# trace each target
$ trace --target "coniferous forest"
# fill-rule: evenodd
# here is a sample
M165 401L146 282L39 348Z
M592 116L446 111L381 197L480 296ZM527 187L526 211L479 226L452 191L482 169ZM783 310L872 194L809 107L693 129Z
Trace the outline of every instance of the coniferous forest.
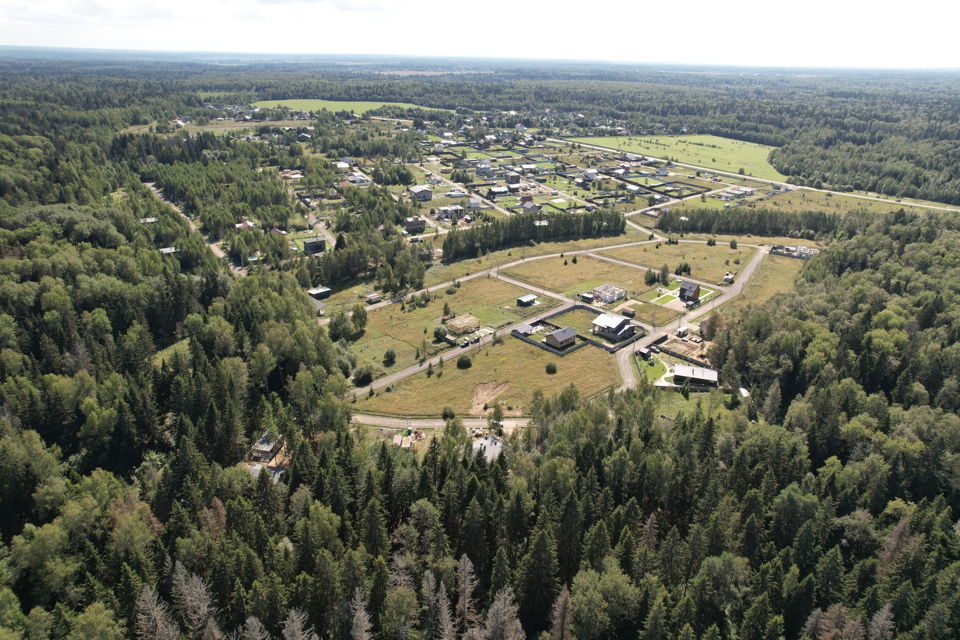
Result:
M461 126L470 113L509 108L536 122L545 109L581 114L566 127L585 134L601 116L669 134L686 129L775 145L771 163L796 181L867 185L885 193L960 204L958 79L952 74L828 74L822 78L650 72L574 66L504 66L494 75L379 77L319 63L222 66L185 62L5 59L0 71L0 640L173 639L397 640L936 640L960 636L960 219L948 212L853 213L695 210L662 217L663 231L815 237L825 248L803 266L789 290L716 326L709 358L725 386L750 388L751 396L703 392L676 414L666 393L641 380L636 389L586 398L572 384L553 398L535 392L527 428L513 430L494 460L475 453L461 417L452 417L416 450L396 448L354 425L342 345L320 324L306 288L376 277L395 293L418 290L430 265L395 229L418 209L380 187L346 188L332 229L339 239L320 260L294 256L286 243L235 227L248 216L285 230L298 208L275 169L299 169L307 185L327 190L339 156L378 157L381 173L422 153L416 133L376 137L347 130L335 113L312 114L313 142L299 145L267 121L250 125L244 137L167 130L175 117L207 123L218 111L204 106L289 97L420 103L416 112L387 106L373 113ZM623 233L624 216L603 209L587 214L555 214L544 228L522 215L448 234L442 244L449 263L511 246ZM288 461L278 477L239 465L263 433L282 440ZM258 250L263 264L240 278L205 244L201 230L242 261ZM144 186L154 183L196 222L196 227Z

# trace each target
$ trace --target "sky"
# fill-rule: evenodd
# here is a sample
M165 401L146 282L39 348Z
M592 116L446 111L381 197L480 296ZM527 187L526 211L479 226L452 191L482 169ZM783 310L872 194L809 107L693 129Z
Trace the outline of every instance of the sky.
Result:
M685 0L670 2L639 2L635 0L608 0L604 2L561 2L542 0L485 0L481 3L444 0L203 0L165 3L143 0L0 0L0 45L163 51L322 54L381 54L478 58L524 58L753 66L904 68L960 68L960 49L954 43L960 4L952 0L894 3L884 0L869 4L850 0L810 0L803 2Z

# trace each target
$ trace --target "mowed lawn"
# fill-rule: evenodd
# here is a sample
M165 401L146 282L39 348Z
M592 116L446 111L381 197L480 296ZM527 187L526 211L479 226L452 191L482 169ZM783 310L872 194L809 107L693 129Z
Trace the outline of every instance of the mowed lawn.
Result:
M393 304L368 312L368 322L364 336L352 346L361 363L372 365L378 374L388 371L397 371L416 363L417 349L422 348L425 339L430 354L449 347L444 343L434 343L433 328L442 324L444 304L449 304L451 312L457 315L470 314L479 319L482 327L500 328L546 311L559 303L553 298L539 297L540 304L532 307L518 307L515 299L527 294L526 290L493 278L478 278L466 281L451 295L444 290L435 292L436 298L423 308L406 302L404 312L399 304ZM387 368L383 363L383 354L392 347L397 355L396 363Z
M572 263L573 256L547 258L529 261L502 271L504 275L538 287L544 286L548 289L572 297L583 291L589 291L602 284L613 284L624 288L629 292L642 292L650 287L644 283L645 271L578 254L576 264Z
M718 244L714 246L697 243L689 243L681 241L679 245L661 244L660 249L653 245L641 245L604 251L603 255L655 269L659 269L665 263L672 274L680 262L688 262L691 267L690 277L710 282L719 282L727 272L735 273L748 263L755 253L755 248L745 246L731 249L728 244ZM740 265L735 264L734 259L740 259Z
M507 415L524 415L534 391L539 389L548 397L554 396L571 383L576 384L582 398L606 392L611 386L619 386L621 381L615 357L605 351L589 345L560 358L508 335L503 344L487 346L471 353L472 365L469 369L457 369L456 360L446 362L441 376L436 366L432 377L423 372L397 383L391 392L380 391L374 398L360 397L355 406L355 412L439 418L445 405L451 406L460 416L480 415L481 411L473 412L473 393L479 384L506 383L507 387L498 397ZM555 362L558 373L551 375L545 372L547 362Z
M743 168L746 175L773 180L786 180L785 176L776 171L767 159L770 152L774 147L728 139L710 135L689 135L691 136L627 137L599 137L569 138L570 142L594 145L661 158L668 157L677 162L736 173Z
M761 305L777 293L789 290L793 287L794 279L804 264L802 260L780 256L767 255L763 259L748 282L744 285L741 294L726 302L720 307L720 311L730 315L741 309L751 305L756 306Z
M419 109L424 107L408 103L352 101L334 101L318 99L289 99L285 100L266 100L253 103L252 106L260 108L274 108L279 106L301 111L319 111L325 109L332 112L347 110L353 113L362 114L389 104L407 108Z

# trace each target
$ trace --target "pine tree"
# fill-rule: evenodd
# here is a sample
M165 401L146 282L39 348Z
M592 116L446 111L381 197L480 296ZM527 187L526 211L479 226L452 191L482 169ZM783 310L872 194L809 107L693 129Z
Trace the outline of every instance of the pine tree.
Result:
M557 580L558 567L555 543L547 531L539 530L533 534L528 551L519 565L516 582L520 600L521 619L524 627L531 633L538 633L543 630L551 608L559 591Z

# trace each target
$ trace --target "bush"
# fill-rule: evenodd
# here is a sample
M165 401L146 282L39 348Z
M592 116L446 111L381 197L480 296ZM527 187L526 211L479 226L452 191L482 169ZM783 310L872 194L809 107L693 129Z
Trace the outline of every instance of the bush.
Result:
M452 295L456 293L457 291L457 287L452 285L448 287L447 287L445 291L446 295Z
M707 246L716 246L716 240L713 238L711 238L707 240Z
M360 366L354 372L354 381L356 386L361 387L370 384L373 380L373 370L368 366Z
M455 412L453 408L449 406L445 406L442 411L442 418L445 420L449 420L455 418Z
M446 327L439 325L434 327L433 334L435 341L439 342L444 340L447 333Z
M572 257L572 260L573 264L577 264L577 257L576 255Z
M460 369L469 369L472 365L472 358L468 355L461 355L457 361L457 367Z
M386 350L383 357L383 361L384 365L389 367L395 364L397 355L394 349L391 348Z
M730 242L730 248L733 249L737 249L737 243L736 239L732 239Z
M551 375L556 374L557 370L557 365L553 362L548 362L546 365L546 373Z

